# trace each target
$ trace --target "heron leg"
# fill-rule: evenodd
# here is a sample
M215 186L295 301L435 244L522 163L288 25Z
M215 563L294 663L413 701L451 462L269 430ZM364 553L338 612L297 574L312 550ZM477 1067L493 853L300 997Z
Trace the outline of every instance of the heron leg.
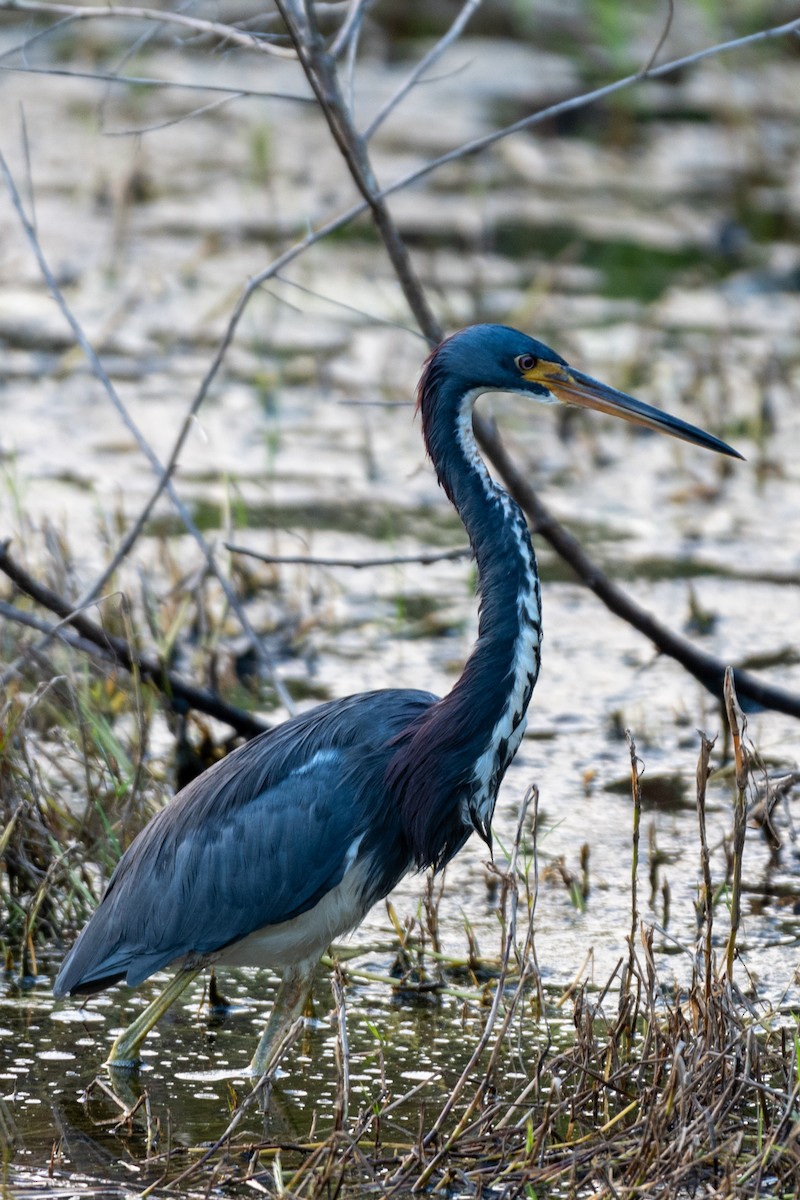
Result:
M248 1069L249 1075L262 1076L270 1065L271 1051L276 1048L292 1024L302 1013L310 993L314 973L318 960L314 958L289 967L284 971L271 1014Z
M161 992L143 1011L117 1038L113 1044L105 1065L114 1068L131 1068L140 1062L140 1047L146 1036L171 1005L199 973L199 969L179 970Z

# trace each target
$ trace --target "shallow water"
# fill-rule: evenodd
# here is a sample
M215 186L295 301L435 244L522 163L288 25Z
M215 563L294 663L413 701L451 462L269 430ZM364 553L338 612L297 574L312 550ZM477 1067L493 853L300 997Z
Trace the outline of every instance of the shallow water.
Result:
M724 464L696 450L590 417L564 420L509 396L482 401L554 510L643 605L726 661L776 657L769 679L800 691L800 475L798 457L800 370L796 63L782 60L709 64L675 83L630 92L630 105L583 126L514 137L489 155L452 165L391 204L445 325L496 319L530 328L584 369L719 433L746 453L747 463ZM40 242L131 412L160 456L166 457L242 282L314 222L351 201L349 186L313 110L252 100L134 139L101 135L187 110L181 93L112 93L100 114L95 82L7 78L6 96L25 104ZM465 540L424 459L410 401L425 346L402 329L375 325L362 311L402 325L409 318L390 272L370 238L342 236L318 247L286 273L317 296L276 281L254 300L181 458L180 491L205 531L269 553L359 558L459 547ZM653 924L662 986L689 979L699 868L694 779L699 727L725 743L718 706L684 673L606 611L539 545L544 586L545 656L524 742L502 791L494 826L498 861L513 839L519 802L532 781L540 788L536 949L548 996L555 999L578 975L601 987L628 950L632 814L626 727L645 763L639 914ZM46 518L65 534L85 582L104 562L103 513L134 519L154 482L131 437L77 355L8 206L0 218L7 249L2 263L0 437L6 483L0 494L3 526L34 549ZM281 566L247 608L258 629L289 615L290 635L278 643L279 671L299 703L387 685L450 688L475 636L474 571L466 560L371 569ZM77 1191L105 1178L113 1190L139 1189L164 1168L147 1164L146 1125L120 1139L112 1101L96 1092L82 1100L115 1030L153 995L152 985L53 1008L46 957L39 982L22 989L10 978L0 999L0 1079L19 1187L35 1190L55 1142L54 1187L71 1172ZM150 1037L143 1078L160 1131L158 1149L199 1144L223 1131L230 1103L268 1008L274 982L261 972L233 972L220 980L237 1009L209 1022L198 1010L201 982ZM585 63L523 45L478 39L453 50L440 79L441 120L431 123L424 88L374 142L382 179L489 127L501 109L573 86ZM395 1095L433 1073L422 1094L434 1112L478 1034L482 1011L451 996L414 1006L383 984L353 980L347 994L355 1109L379 1084L382 1063ZM760 997L788 1012L798 1006L796 806L791 799L776 816L784 844L776 860L756 828L747 830L745 913L738 946ZM337 1082L327 980L316 984L317 1021L291 1056L266 1120L268 1136L295 1141L331 1121ZM445 950L466 958L465 916L484 957L497 958L500 936L482 845L471 843L448 871L440 919ZM188 575L199 559L164 501L121 582L139 596L139 567L163 588L162 538ZM748 733L769 767L780 772L797 766L798 724L777 714L751 713ZM143 52L143 75L197 68L261 87L260 64L161 52ZM354 937L358 966L386 975L396 954L395 936L380 905ZM709 790L709 832L715 881L724 878L724 844L732 828L732 780L722 777ZM365 113L406 74L404 61L360 70L360 103ZM414 877L392 899L401 919L416 916L423 883ZM576 908L564 875L579 877L583 843L589 842L588 897ZM399 1140L416 1136L419 1095L397 1112ZM300 86L290 63L270 62L271 86ZM52 54L81 65L91 49L77 38ZM21 27L5 25L0 50L20 41ZM725 902L718 907L718 945L725 936ZM264 1117L253 1115L247 1131L261 1137ZM12 170L23 179L22 156L11 149ZM101 57L116 48L97 33Z

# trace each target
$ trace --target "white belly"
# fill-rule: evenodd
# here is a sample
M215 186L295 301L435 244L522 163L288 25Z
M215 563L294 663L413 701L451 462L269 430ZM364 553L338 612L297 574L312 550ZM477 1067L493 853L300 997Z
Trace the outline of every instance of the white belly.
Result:
M253 966L279 969L306 960L319 958L334 939L351 930L362 920L368 908L362 900L369 865L362 859L348 871L340 883L320 900L315 907L288 921L263 927L204 960L209 964L223 966Z

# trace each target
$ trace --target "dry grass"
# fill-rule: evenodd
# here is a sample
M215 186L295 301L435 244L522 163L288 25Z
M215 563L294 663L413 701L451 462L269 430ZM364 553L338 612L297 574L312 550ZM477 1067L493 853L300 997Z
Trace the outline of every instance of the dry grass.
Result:
M716 1197L795 1196L800 1193L799 1041L795 1027L759 1001L742 965L735 966L747 983L744 992L734 980L736 926L732 920L721 962L715 954L714 898L705 833L705 787L712 744L703 737L698 768L697 798L704 881L698 903L698 932L689 987L674 990L661 984L653 953L653 929L639 922L632 894L632 915L638 936L599 995L582 986L571 992L574 1036L552 1043L549 1020L562 1008L542 995L534 950L535 871L520 852L524 820L502 886L505 940L493 1005L468 1066L435 1119L426 1118L413 1144L381 1140L395 1109L409 1098L390 1094L321 1141L297 1147L268 1142L247 1145L250 1177L274 1187L277 1163L294 1162L293 1175L280 1175L287 1193L311 1197L337 1194L344 1185L383 1195L405 1195L425 1190L480 1196L711 1196ZM220 1178L242 1179L233 1152L243 1149L233 1141L217 1164ZM729 885L734 911L741 886L741 855L734 850ZM729 708L738 747L743 747L741 721L732 694ZM513 1088L504 1076L509 1067L524 1068L527 1081ZM747 760L740 751L737 805L746 785ZM639 802L637 758L631 741L635 813ZM517 909L526 919L517 930Z

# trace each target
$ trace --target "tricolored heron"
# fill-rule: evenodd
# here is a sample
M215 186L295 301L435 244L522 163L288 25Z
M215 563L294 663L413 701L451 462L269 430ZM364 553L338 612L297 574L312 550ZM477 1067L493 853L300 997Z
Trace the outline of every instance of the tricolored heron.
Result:
M475 831L490 845L490 826L499 786L524 734L526 712L539 671L541 632L540 589L534 552L522 510L488 474L472 432L472 412L476 397L487 391L517 392L544 403L559 401L605 411L727 455L742 457L719 439L580 373L544 344L508 327L478 324L445 340L428 358L417 390L423 436L440 483L465 525L477 563L480 600L479 638L457 683L444 699L412 688L375 691L325 703L248 742L188 785L148 824L122 856L100 904L62 966L54 987L56 996L90 994L124 979L132 987L165 967L178 966L175 978L113 1045L108 1063L125 1066L137 1061L144 1036L196 974L207 965L256 965L279 970L282 978L273 1011L249 1068L261 1075L273 1046L304 1008L317 961L333 939L358 925L374 902L387 895L410 869L443 868Z

